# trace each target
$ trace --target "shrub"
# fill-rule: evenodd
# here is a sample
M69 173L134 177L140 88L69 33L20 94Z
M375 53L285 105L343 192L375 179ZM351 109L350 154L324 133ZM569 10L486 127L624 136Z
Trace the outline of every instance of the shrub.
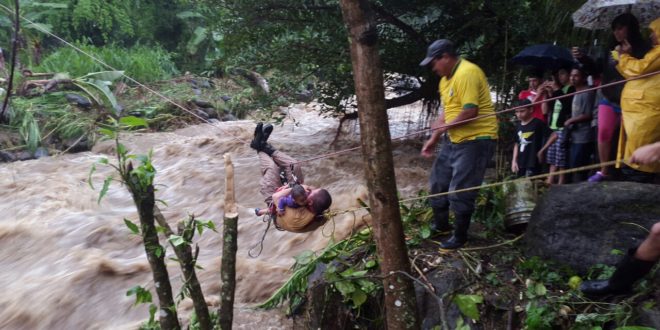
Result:
M178 73L169 53L157 47L136 46L128 49L117 46L98 47L83 45L76 45L82 50L118 70L125 71L126 75L140 82L151 82L170 78ZM69 47L63 47L48 55L41 64L34 70L41 72L68 72L71 77L78 77L93 72L106 71L110 70L94 60L87 55Z

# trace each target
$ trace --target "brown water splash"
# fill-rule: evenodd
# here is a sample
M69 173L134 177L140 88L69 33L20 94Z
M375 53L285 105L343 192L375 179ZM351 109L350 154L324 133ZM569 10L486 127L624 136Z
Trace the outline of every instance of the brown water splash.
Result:
M139 237L130 233L123 223L124 217L137 222L136 210L126 189L115 182L101 203L97 204L98 192L105 176L114 174L109 168L97 165L98 171L91 178L97 190L93 192L88 185L89 169L102 155L114 160L112 142L103 142L95 147L93 152L0 165L0 209L4 211L0 224L0 284L5 290L0 297L0 329L134 329L148 316L147 306L132 306L135 298L124 295L127 290L136 285L152 288L153 282ZM200 219L211 219L221 228L224 193L224 168L222 154L229 152L234 159L240 222L239 233L237 304L234 321L237 329L280 329L293 327L293 321L284 318L279 311L254 311L249 307L268 298L288 277L294 256L305 250L321 250L333 236L339 240L361 226L364 214L343 214L313 233L297 234L273 230L266 236L263 253L257 259L248 257L247 251L260 240L265 224L253 214L252 208L264 206L258 188L259 170L254 152L235 138L250 141L254 125L252 121L224 122L219 129L204 125L189 127L175 132L148 134L124 134L121 141L134 153L145 153L152 148L154 152L154 164L157 169L157 198L167 201L168 206L161 209L171 225L193 213ZM358 206L356 198L366 199L367 192L362 177L362 158L358 151L348 154L305 164L306 183L327 188L333 194L333 209L345 209ZM289 108L290 113L297 122L286 122L283 127L277 127L271 138L273 145L300 159L305 159L326 151L338 125L335 120L319 118L316 112L307 109ZM397 143L395 161L397 168L397 184L404 197L411 196L425 186L430 161L419 158L419 144ZM205 268L198 273L210 305L218 306L221 237L218 233L208 232L196 240L201 249L199 263ZM181 280L177 263L169 262L168 267L176 291L180 288ZM184 318L192 310L190 301L181 302ZM354 136L349 143L356 144Z

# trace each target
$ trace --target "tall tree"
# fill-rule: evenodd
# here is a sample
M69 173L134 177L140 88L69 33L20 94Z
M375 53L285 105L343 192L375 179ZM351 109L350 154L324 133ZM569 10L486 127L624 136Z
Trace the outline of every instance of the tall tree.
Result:
M491 79L490 84L502 92L510 91L517 70L506 66L507 60L527 45L545 42L554 42L568 46L574 44L570 15L581 3L567 0L468 0L460 2L427 0L368 0L375 13L376 28L379 38L379 47L386 84L403 94L386 102L387 108L412 103L420 99L437 100L437 80L426 70L418 65L429 42L441 38L453 39L464 56L480 65ZM355 92L350 76L349 50L341 32L338 0L311 0L307 1L285 0L205 0L222 9L223 13L217 20L223 35L220 47L226 56L223 60L228 66L239 66L262 73L271 72L270 85L274 95L287 95L287 90L298 88L297 81L315 84L320 100L326 104L328 112L339 116L354 110L350 99Z
M385 107L384 85L378 46L378 35L373 13L367 0L340 0L344 20L348 28L354 81L358 103L361 132L361 142L373 224L384 288L387 329L419 329L413 283L400 272L409 272L410 266L406 248L397 195L391 148L391 142L387 115Z

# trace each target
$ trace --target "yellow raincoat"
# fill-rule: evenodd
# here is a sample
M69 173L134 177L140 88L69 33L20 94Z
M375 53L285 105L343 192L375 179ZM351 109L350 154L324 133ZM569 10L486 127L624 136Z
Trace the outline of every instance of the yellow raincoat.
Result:
M660 73L652 76L626 82L622 93L621 100L623 127L621 131L617 156L617 160L629 159L635 150L644 145L660 141ZM660 45L656 45L640 60L626 54L622 54L616 69L626 78L630 78L653 72L660 71ZM626 161L626 164L638 170L653 173L660 173L660 164L640 165ZM649 25L653 32L660 38L660 19L656 19ZM617 167L621 164L617 163Z

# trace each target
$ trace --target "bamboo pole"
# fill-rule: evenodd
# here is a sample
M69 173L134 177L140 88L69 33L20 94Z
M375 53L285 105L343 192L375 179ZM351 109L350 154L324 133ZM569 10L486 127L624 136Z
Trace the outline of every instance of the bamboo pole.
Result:
M224 154L226 178L226 186L224 206L223 243L221 270L221 279L222 279L220 308L218 314L220 329L224 330L228 330L232 329L234 299L236 282L236 262L238 213L235 199L234 176L234 169L230 154Z

